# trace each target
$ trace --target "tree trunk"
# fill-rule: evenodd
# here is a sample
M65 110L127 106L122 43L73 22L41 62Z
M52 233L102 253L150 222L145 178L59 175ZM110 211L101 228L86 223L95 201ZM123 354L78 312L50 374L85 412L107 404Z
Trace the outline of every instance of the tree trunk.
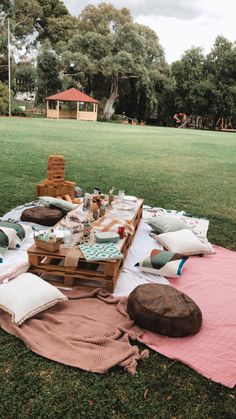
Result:
M114 114L115 110L113 106L115 101L118 96L118 77L114 74L113 73L111 80L110 94L106 102L103 113L103 118L110 119L113 114Z

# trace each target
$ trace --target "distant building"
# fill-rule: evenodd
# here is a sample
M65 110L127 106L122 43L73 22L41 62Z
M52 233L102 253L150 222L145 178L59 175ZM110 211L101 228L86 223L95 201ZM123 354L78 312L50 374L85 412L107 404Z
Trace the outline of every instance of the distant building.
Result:
M20 92L16 93L15 99L21 101L29 102L30 103L34 103L36 95L36 93L34 92Z

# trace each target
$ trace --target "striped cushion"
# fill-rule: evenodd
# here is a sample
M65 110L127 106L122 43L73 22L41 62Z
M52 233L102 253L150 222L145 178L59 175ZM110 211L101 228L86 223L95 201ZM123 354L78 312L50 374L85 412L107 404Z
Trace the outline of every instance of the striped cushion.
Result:
M182 273L182 269L188 257L175 253L158 249L152 249L141 262L138 263L134 266L138 266L142 271L171 278L179 277Z
M3 262L3 258L9 248L16 248L16 247L18 244L18 240L16 232L14 229L5 227L0 227L0 262L1 264Z

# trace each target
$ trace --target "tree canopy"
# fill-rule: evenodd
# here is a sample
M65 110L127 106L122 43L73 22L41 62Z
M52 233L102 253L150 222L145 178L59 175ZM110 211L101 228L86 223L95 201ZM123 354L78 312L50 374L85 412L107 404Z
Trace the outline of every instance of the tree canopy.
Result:
M179 60L169 66L165 60L165 55L156 33L148 27L135 22L127 8L119 9L110 4L87 5L78 17L71 16L62 0L2 0L0 7L0 82L8 84L7 20L10 19L11 49L12 91L16 92L25 89L35 89L37 104L43 103L45 97L62 89L76 87L99 100L100 117L108 119L115 113L125 114L133 118L152 121L162 124L170 123L173 113L184 112L190 115L210 116L215 120L220 117L231 118L236 125L236 44L229 41L222 36L218 36L209 54L205 56L202 48L194 47L186 51Z
M114 104L119 95L119 86L123 80L128 80L135 79L138 83L141 79L144 90L144 80L150 78L149 73L151 66L157 71L164 61L164 55L155 33L150 29L141 25L134 23L129 11L125 8L118 11L114 6L103 3L98 6L89 5L84 9L79 17L78 31L66 45L61 43L62 60L67 75L72 62L74 65L74 72L73 76L85 84L85 88L93 85L93 89L100 97L100 91L99 87L101 84L105 87L101 99L105 101L103 116L109 119L114 112ZM94 84L95 79L98 84L98 90Z

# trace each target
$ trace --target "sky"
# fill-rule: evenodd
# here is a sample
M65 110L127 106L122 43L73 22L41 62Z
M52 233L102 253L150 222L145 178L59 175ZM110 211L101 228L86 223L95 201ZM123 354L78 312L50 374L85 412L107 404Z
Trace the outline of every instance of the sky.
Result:
M159 38L160 44L164 49L167 62L171 63L181 58L184 52L192 47L202 47L205 54L209 53L215 41L217 35L222 35L232 42L236 41L236 0L109 0L103 1L113 5L118 8L126 7L130 10L135 22L148 26L155 31ZM102 0L63 0L70 13L77 17L87 4L98 5Z

